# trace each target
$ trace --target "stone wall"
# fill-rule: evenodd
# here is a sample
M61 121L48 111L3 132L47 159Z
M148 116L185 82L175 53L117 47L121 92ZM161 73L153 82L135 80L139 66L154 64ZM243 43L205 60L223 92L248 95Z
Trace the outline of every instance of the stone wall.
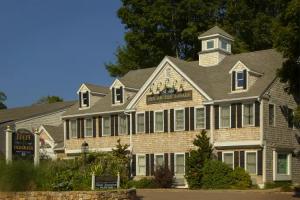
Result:
M18 200L117 200L115 199L122 200L132 200L136 199L136 191L134 190L113 190L109 191L82 191L60 192L49 192L45 191L37 192L0 192L0 200L13 200L11 199Z

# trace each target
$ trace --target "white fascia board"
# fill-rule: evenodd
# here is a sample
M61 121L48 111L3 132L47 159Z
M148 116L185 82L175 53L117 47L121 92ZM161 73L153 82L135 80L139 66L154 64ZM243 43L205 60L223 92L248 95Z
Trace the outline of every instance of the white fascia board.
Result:
M81 88L86 87L89 92L91 92L89 88L83 83L82 85L81 83L81 85L77 92L75 93L79 94L79 92L83 89Z
M199 41L200 40L212 38L217 37L221 37L228 40L233 41L235 40L233 39L220 34L211 34L213 35L203 36L198 36Z
M65 109L66 111L69 107L73 106L71 105L66 107L65 107L60 110L49 113L36 116L21 120L15 122L15 124L21 123L32 120L36 119L50 115L51 115L61 112L65 112Z
M223 99L211 101L204 101L203 104L206 105L211 105L216 103L229 102L233 101L248 100L257 99L260 97L258 96L252 96L248 97L235 98L229 99Z
M246 66L243 62L239 60L240 61L236 61L238 62L233 66L229 72L230 75L234 70L234 69L237 65L241 65L245 68L246 68L247 71L256 75L260 76L264 75L262 73L254 71L255 70L252 70Z
M89 152L108 152L112 151L113 147L109 148L109 147L107 148L89 148ZM81 149L73 149L71 150L65 149L65 154L71 154L82 153Z
M39 128L39 132L40 134L43 130L49 138L50 139L51 139L54 144L55 141L54 140L48 132L42 124Z
M216 147L223 147L240 146L261 146L261 141L259 140L247 140L245 141L234 141L218 142L214 142L213 146Z
M176 71L182 76L197 90L205 97L209 100L213 100L199 87L184 73L166 56L160 63L153 73L151 75L144 84L126 108L127 109L132 109L140 98L143 96L146 91L146 90L148 87L159 73L164 67L166 63L169 63L173 68Z
M117 110L113 111L99 112L90 113L80 114L69 115L63 116L62 115L62 119L69 118L77 117L88 116L98 115L105 114L111 114L116 113L125 112L125 110ZM135 111L131 109L127 110L126 111L126 112Z
M109 89L111 90L116 83L119 82L124 88L125 86L119 79L115 79L113 83L111 85Z

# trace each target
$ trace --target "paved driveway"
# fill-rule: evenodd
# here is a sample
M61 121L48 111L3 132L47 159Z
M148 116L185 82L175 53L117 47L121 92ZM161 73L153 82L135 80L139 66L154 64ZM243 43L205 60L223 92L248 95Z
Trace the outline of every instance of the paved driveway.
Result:
M175 189L165 189L167 190L159 189L138 189L137 194L140 200L300 200L300 196L296 197L291 193L275 192L277 191L255 190L240 191L232 190L197 190Z

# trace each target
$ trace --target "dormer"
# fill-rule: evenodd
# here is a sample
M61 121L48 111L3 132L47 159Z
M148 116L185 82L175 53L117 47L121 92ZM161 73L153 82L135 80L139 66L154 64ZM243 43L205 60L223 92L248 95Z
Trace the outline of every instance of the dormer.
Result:
M124 103L124 89L125 87L117 78L113 83L110 88L111 92L112 100L112 105L120 105Z
M224 59L226 55L230 55L231 53L231 45L233 41L234 41L232 36L217 26L216 26L201 34L198 38L201 42L202 49L199 53L199 65L204 67L208 67L217 65Z

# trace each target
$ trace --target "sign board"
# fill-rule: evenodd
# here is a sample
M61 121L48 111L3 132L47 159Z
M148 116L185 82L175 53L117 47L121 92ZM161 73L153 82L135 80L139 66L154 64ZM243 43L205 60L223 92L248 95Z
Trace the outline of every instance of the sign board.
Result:
M192 92L191 90L187 91L184 91L178 92L175 90L168 89L163 91L159 94L147 95L146 100L147 104L154 104L171 102L180 101L192 100Z
M117 176L95 176L95 187L99 189L112 189L117 188L117 178L118 180Z
M13 154L16 155L24 156L29 155L33 155L34 153L34 134L28 130L26 129L18 129L14 134L13 132L12 142Z

